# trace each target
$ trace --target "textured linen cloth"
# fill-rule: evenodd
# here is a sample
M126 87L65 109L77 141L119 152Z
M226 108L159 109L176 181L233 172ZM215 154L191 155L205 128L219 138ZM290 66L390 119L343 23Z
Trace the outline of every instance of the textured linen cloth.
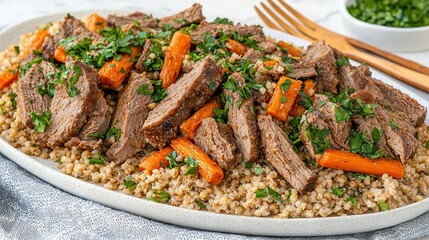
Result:
M208 239L270 239L268 238L204 231L177 226L155 221L128 213L112 209L102 205L76 197L53 186L36 177L0 154L0 239L86 239ZM429 211L421 216L404 223L387 229L359 234L309 238L311 239L413 239L429 235Z

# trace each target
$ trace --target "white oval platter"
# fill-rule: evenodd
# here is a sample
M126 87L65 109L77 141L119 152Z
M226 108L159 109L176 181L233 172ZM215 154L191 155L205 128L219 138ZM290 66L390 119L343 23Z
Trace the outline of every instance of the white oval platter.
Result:
M183 226L201 229L231 233L271 236L306 236L329 235L348 234L375 230L390 227L417 217L429 210L429 198L397 209L377 213L336 217L318 218L284 219L251 217L219 214L203 211L191 210L153 202L106 189L100 186L60 173L55 162L29 156L0 139L0 151L10 159L28 171L47 182L63 190L79 197L105 205L109 207L160 221ZM67 13L59 13L28 20L6 29L0 33L0 50L19 42L19 36L25 33L33 31L40 25L53 21L60 21ZM401 83L373 69L374 76L412 96L425 107L429 107L429 95ZM307 46L307 42L277 31L266 29L266 34L275 38L292 42L299 46ZM73 15L79 17L95 12L105 15L112 13L121 14L125 11L111 10L95 10L90 12L86 11L70 13ZM166 12L152 12L155 16L163 16ZM429 123L427 115L426 125ZM210 19L210 14L206 14Z

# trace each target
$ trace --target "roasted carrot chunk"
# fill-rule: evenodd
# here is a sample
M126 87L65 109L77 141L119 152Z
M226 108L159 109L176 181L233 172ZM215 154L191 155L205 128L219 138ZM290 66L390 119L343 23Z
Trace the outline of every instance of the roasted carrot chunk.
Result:
M107 61L99 71L99 75L101 79L101 87L109 89L117 89L121 85L125 78L131 70L136 62L136 57L141 53L141 49L137 47L131 47L132 53L131 55L127 54L121 54L121 58L118 60L114 59Z
M213 109L217 108L221 107L220 106L216 100L213 100L200 109L196 112L189 118L181 124L180 129L182 134L188 138L192 140L194 139L195 135L203 120L206 118L214 116Z
M2 89L12 84L18 77L19 73L18 68L18 64L15 64L8 68L7 68L1 73L0 78L0 89Z
M171 147L166 147L156 152L152 152L151 155L143 159L142 160L139 165L139 170L142 171L146 170L150 172L151 172L155 169L159 169L159 168L168 166L169 164L168 160L165 157L169 155L174 149Z
M57 48L55 50L54 54L54 58L58 61L62 63L65 63L66 61L67 55L64 48L61 46L57 46Z
M237 41L232 39L228 39L227 42L228 43L227 47L231 53L232 52L235 53L239 55L244 55L247 49L247 47L243 44Z
M101 29L105 28L107 24L107 20L99 15L94 13L89 16L84 23L85 27L90 31L97 32Z
M304 87L303 91L306 95L310 97L315 96L313 95L317 92L315 82L311 80L307 80L305 81L304 82Z
M276 63L277 65L277 61L275 60L267 60L269 61L264 61L263 64L264 67L271 67L275 66Z
M171 141L171 146L181 155L186 157L190 156L196 160L198 164L198 173L208 182L214 184L219 184L222 180L224 176L222 169L208 156L198 147L192 143L186 138L176 138Z
M301 52L296 48L292 45L283 41L280 41L276 44L279 46L284 49L288 51L288 53L292 56L297 57L301 56Z
M323 153L322 157L318 160L318 164L323 167L342 170L347 171L382 176L380 175L387 174L397 179L401 179L404 175L404 168L400 161L395 160L391 159L381 158L372 160L367 157L363 157L357 154L352 153L340 150L332 150L328 149Z
M179 32L175 32L172 38L168 49L165 55L164 63L161 70L160 74L160 78L162 82L162 87L167 88L175 82L180 73L185 55L189 52L191 44L191 40L192 40L190 36L182 32L177 31Z
M283 121L286 121L289 111L291 110L296 98L297 98L299 92L302 84L302 82L298 80L294 80L286 77L282 77L278 82L272 97L269 102L266 111L266 113Z
M23 58L33 51L36 50L40 49L46 37L49 37L50 35L47 31L43 30L38 30L35 35L35 37L30 46L23 54L22 57Z

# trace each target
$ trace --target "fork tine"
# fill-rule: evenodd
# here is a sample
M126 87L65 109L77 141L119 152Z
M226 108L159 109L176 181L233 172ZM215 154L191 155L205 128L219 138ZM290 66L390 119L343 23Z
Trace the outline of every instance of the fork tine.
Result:
M310 41L314 41L314 39L312 39L305 35L300 32L299 32L292 28L275 14L270 8L262 2L261 1L261 5L264 10L279 23L284 30L290 34L294 35L303 39Z
M283 17L292 25L304 34L312 38L320 40L320 35L316 33L315 32L313 29L309 28L303 24L299 23L294 19L290 16L282 9L272 0L268 0L268 3Z
M260 9L256 6L254 6L255 10L264 23L269 27L276 30L281 31L282 31L281 29L266 16L264 15Z
M313 29L314 30L318 29L320 26L315 23L304 16L297 11L288 4L283 0L278 0L279 3L284 7L292 14L298 19L309 27Z

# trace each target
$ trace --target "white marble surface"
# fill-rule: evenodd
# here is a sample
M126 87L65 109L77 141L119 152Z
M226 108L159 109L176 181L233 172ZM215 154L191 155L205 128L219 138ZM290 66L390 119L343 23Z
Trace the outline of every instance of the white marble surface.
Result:
M223 16L246 23L257 23L263 25L253 8L261 0L154 0L150 1L144 0L47 0L0 0L0 29L28 19L53 13L94 9L117 9L138 10L146 12L160 12L155 10L160 8L162 13L166 13L179 10L191 5L195 1L200 2L204 7L204 13L209 16ZM347 31L342 24L339 9L343 0L287 0L290 4L309 18L330 29L348 35ZM412 53L401 53L400 55L423 64L429 67L429 51L424 52Z

